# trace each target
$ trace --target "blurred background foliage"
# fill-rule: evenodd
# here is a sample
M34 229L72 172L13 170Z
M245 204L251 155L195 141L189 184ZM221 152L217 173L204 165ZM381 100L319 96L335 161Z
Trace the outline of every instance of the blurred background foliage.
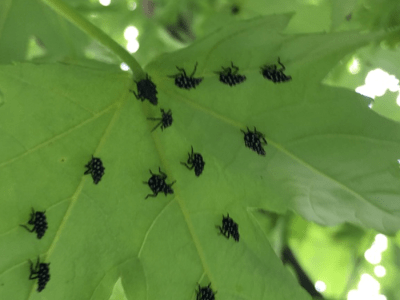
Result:
M139 63L144 66L160 54L185 47L235 20L250 19L258 16L285 13L294 14L285 33L333 32L353 30L366 31L383 30L389 32L400 26L400 1L396 0L182 0L68 0L67 2L86 18L131 52ZM374 231L361 229L349 224L328 228L311 223L294 214L281 216L260 210L257 218L279 256L283 253L282 248L287 243L296 262L291 261L290 255L282 258L295 277L308 277L317 292L313 297L331 299L370 300L400 299L400 290L397 285L400 280L400 233L393 237L387 237ZM127 69L115 55L91 39L49 8L39 0L1 0L0 5L0 64L10 64L17 61L30 61L36 63L91 63L101 62L115 65L126 71ZM398 79L400 75L399 36L391 35L382 43L368 46L344 58L327 76L324 83L353 90L362 89L357 91L371 97L371 106L376 112L396 121L400 120ZM374 78L371 70L378 74ZM378 86L371 92L372 85Z

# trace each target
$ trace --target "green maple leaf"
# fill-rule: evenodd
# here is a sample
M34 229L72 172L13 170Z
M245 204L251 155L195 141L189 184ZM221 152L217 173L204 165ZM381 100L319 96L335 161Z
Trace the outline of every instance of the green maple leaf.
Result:
M3 208L0 212L0 298L23 299L113 299L120 296L129 299L196 299L196 287L210 284L218 299L311 299L282 264L272 249L254 214L255 209L261 208L279 213L294 210L311 220L327 225L348 222L389 233L399 230L400 220L397 214L399 186L393 167L400 149L399 125L374 114L363 97L349 91L320 85L320 81L342 56L377 38L377 34L361 35L357 32L329 34L287 35L281 33L291 16L282 15L234 23L181 51L163 55L145 68L158 88L159 106L138 102L129 90L135 86L129 74L106 66L99 68L62 64L36 65L24 63L0 67L0 89L4 97L0 112L1 127L0 134L0 186ZM29 281L29 260L39 255L50 264L51 280L39 295L33 281ZM144 184L159 167L168 175L167 184L176 179L173 195L144 199L152 191ZM190 91L178 89L167 75L177 73L175 66L183 67L190 73L196 61L199 65L196 76L205 77L199 86ZM46 211L49 227L44 237L39 240L18 225L27 222L31 208ZM242 132L247 126L263 132L268 142L265 158L245 147ZM260 65L277 63L278 55L286 66L285 72L294 79L277 85L261 76ZM221 85L215 72L229 65L232 60L246 76L246 82L234 87ZM240 242L224 238L216 227L227 213L239 224ZM186 161L191 146L203 155L206 164L202 175L198 177L179 162ZM92 155L102 158L106 174L96 186L92 177L82 175ZM171 109L174 120L171 127L151 132L155 124L147 117L160 117L160 108Z

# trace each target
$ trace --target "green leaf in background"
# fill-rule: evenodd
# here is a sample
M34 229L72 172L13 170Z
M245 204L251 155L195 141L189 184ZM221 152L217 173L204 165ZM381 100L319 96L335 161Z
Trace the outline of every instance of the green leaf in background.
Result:
M367 99L348 90L321 85L323 78L344 57L359 48L384 37L382 33L361 34L357 31L327 34L282 34L293 15L285 14L230 23L181 51L161 55L145 68L158 88L158 106L136 100L129 90L137 88L130 75L117 67L83 61L79 64L42 64L18 63L0 67L0 88L3 104L0 108L0 184L2 203L0 220L0 299L196 299L196 288L210 284L218 299L248 299L305 300L310 298L284 266L272 248L255 212L259 209L279 214L292 210L307 219L323 225L335 225L345 222L393 235L400 227L398 198L400 170L394 171L400 150L400 125L369 110ZM42 294L36 292L36 283L29 281L29 260L38 256L50 263L51 279ZM175 182L173 195L144 199L151 189L144 183L160 168L168 175L167 183ZM27 222L31 207L37 210L45 210L50 227L41 241L18 225ZM176 65L190 74L198 62L196 77L205 77L199 86L190 91L178 89L168 75L176 74ZM261 131L268 141L265 158L245 147L242 132L247 127ZM263 78L259 71L262 65L276 64L279 57L292 81L276 84ZM215 73L233 62L246 77L246 82L233 87L222 85ZM224 238L216 228L227 213L239 224L240 242ZM202 155L206 163L203 174L197 177L180 163L186 160L191 147ZM97 185L83 172L92 155L102 158L106 174ZM160 109L171 109L174 120L171 127L151 131L155 124L150 118L159 118ZM302 224L304 231L293 235L303 239L323 235L322 230ZM335 234L321 240L329 243L337 260L342 256L343 247L335 247ZM317 250L297 241L298 253ZM336 272L351 260L349 253L337 267L328 269ZM333 282L342 289L346 286L341 278ZM354 230L354 239L364 235Z
M0 63L4 64L16 61L23 61L29 57L28 47L30 43L41 50L46 57L46 61L55 61L60 60L67 56L76 58L84 56L84 47L88 44L88 39L83 33L60 16L57 15L43 3L40 1L10 0L0 1Z

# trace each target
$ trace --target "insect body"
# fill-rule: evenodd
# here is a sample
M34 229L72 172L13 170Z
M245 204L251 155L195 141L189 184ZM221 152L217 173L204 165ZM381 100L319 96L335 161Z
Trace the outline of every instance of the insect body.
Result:
M143 182L144 184L148 184L150 188L153 192L153 194L149 194L144 198L146 199L149 197L155 197L157 196L159 192L164 192L165 196L167 196L167 194L173 194L174 190L170 187L177 181L175 181L170 184L166 184L165 180L167 177L167 175L161 171L160 167L159 170L160 174L153 174L151 170L149 170L151 175L152 175L148 181L147 182Z
M290 76L285 75L283 72L285 70L285 66L280 62L280 58L278 56L278 63L283 67L279 69L277 69L277 65L273 64L274 65L264 65L261 69L261 73L263 77L276 83L284 82L289 81L293 78Z
M196 290L197 295L196 300L215 300L215 296L216 292L214 293L212 289L210 287L211 283L209 283L208 286L201 287L199 284L198 289L199 290Z
M195 169L195 175L197 176L201 175L201 174L203 171L205 163L201 154L193 152L193 145L191 148L191 153L188 153L189 159L188 157L187 163L182 162L180 163L184 165L190 170Z
M45 211L36 211L36 213L32 207L32 210L28 224L33 225L35 226L31 229L30 229L25 225L19 225L31 232L36 232L38 240L39 239L41 239L44 235L48 227L48 225L45 214Z
M146 118L149 120L157 120L161 121L152 129L152 132L159 126L161 125L162 132L163 130L163 129L168 127L171 126L171 125L173 121L171 109L166 112L165 113L164 109L160 109L160 110L162 114L161 118Z
M168 76L168 77L173 78L175 78L175 85L180 88L185 89L189 89L187 90L194 88L198 85L200 84L204 77L196 78L193 77L196 71L197 65L198 64L196 61L195 67L191 75L188 77L184 69L182 68L176 67L180 72L180 73L173 75Z
M263 133L257 131L255 127L254 128L254 132L251 132L247 126L247 133L242 130L241 130L244 134L244 136L245 146L251 149L256 152L260 155L265 156L265 151L263 147L263 144L267 145L267 141L266 141ZM264 143L261 142L262 139Z
M91 161L84 167L89 168L84 172L85 176L87 174L91 174L93 179L93 181L96 185L99 182L104 174L105 167L104 169L102 162L100 158L93 157L93 154Z
M214 73L219 74L219 79L222 83L227 84L231 86L244 82L246 80L246 76L238 74L237 75L238 70L238 67L234 66L232 61L231 63L231 67L226 68L222 67L223 71L221 72L216 72ZM234 69L233 73L232 69Z
M150 103L154 104L152 105L157 105L158 102L157 95L156 85L152 82L151 78L146 73L146 78L141 80L137 82L135 81L137 85L138 94L137 95L135 91L131 90L129 91L133 92L137 99L142 101L142 102L146 99L148 99Z
M37 262L35 268L33 268L33 264L30 260L30 274L29 279L31 280L38 279L38 286L37 291L40 292L44 289L47 283L50 279L49 268L50 263L40 263L39 258L38 256Z
M234 220L229 217L229 214L227 214L227 217L223 216L222 224L222 228L221 226L217 226L217 228L219 228L221 234L223 234L227 239L228 237L228 240L231 235L237 243L239 240L238 224L233 221Z

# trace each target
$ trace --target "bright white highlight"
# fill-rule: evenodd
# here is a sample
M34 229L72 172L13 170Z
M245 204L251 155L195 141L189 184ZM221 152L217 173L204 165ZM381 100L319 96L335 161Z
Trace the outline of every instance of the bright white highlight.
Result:
M129 3L128 4L128 9L132 11L136 9L137 5L136 2L131 2Z
M381 262L381 253L387 249L388 245L388 241L386 236L382 234L377 234L374 241L372 245L364 254L365 259L372 264L377 264Z
M360 70L360 63L358 59L354 58L352 63L349 68L349 71L353 74L357 74Z
M104 6L109 6L111 2L111 0L99 0L99 3Z
M379 282L374 279L371 275L367 274L363 274L358 285L357 290L352 290L348 293L347 298L349 300L384 300L387 298L383 295L379 295L380 286Z
M124 36L127 41L136 40L136 37L137 39L139 33L138 29L134 26L129 26L125 29L124 33Z
M315 289L319 292L324 292L326 289L326 284L322 281L317 281L315 284Z
M378 265L380 266L376 266L374 269L374 273L375 273L377 277L384 277L386 274L386 269L382 266Z
M131 53L136 53L139 48L139 42L136 40L129 40L126 49L127 47L127 50Z
M366 251L364 254L365 259L370 263L373 264L377 264L381 262L381 254L380 252L375 250L371 248L367 250Z
M125 63L124 62L120 64L120 66L121 70L126 71L130 70L129 69L129 66Z
M369 72L365 80L365 85L356 88L356 92L369 97L373 98L384 95L387 90L394 92L400 90L399 81L394 75L390 75L386 72L381 69L376 69Z
M380 286L379 282L370 275L365 273L361 276L361 279L358 285L358 290L368 291L369 293L374 294L378 294L380 287Z
M382 234L378 234L375 236L375 240L371 248L375 248L378 251L382 252L386 250L388 245L388 240L386 236Z

